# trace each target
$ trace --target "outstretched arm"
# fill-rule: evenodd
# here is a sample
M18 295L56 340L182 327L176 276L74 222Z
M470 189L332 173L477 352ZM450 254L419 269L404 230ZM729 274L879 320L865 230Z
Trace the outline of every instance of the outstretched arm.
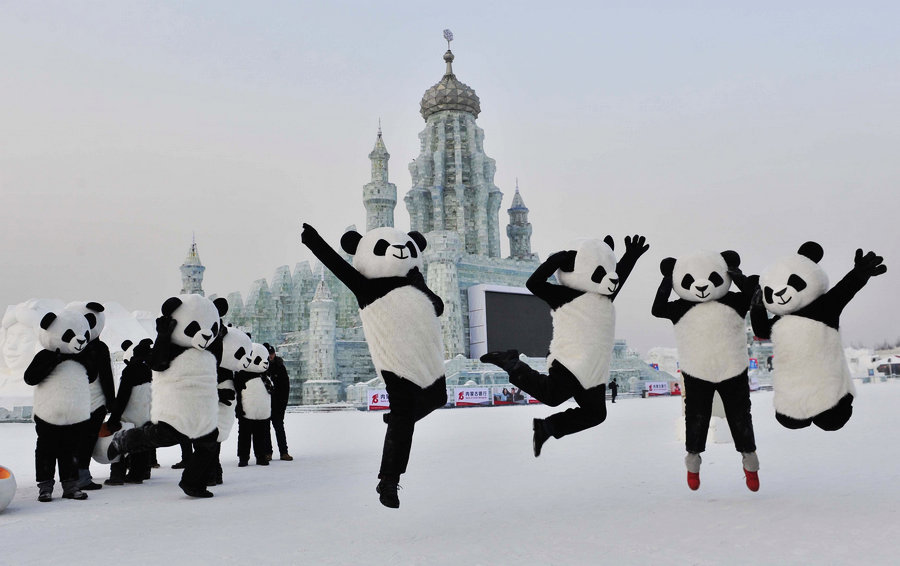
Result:
M651 310L651 313L654 317L671 319L668 299L672 291L672 284L671 273L667 276L664 276L657 291Z
M407 278L409 278L413 287L423 292L433 304L435 312L435 316L439 317L443 314L444 308L444 304L441 298L427 287L427 285L421 272L416 266L407 273Z
M119 386L118 392L115 401L114 407L111 408L110 415L107 422L113 425L121 423L122 413L127 406L131 396L133 388L133 381L129 378L132 371L130 367L126 367L123 371Z
M610 296L610 301L614 300L624 284L634 267L638 259L649 249L644 236L636 235L633 237L625 236L625 245L626 251L620 259L616 266L616 272L618 279L618 284L615 291Z
M883 262L883 258L870 251L864 255L861 249L857 249L854 260L854 266L849 273L836 284L826 294L828 300L833 302L839 314L842 311L859 290L863 288L870 278L883 274L887 269Z
M59 363L65 359L64 355L58 351L42 350L36 354L24 373L24 379L26 384L31 385L37 385L47 377Z
M320 262L330 271L359 298L367 280L329 245L312 226L304 223L300 241L308 247Z
M558 270L573 271L576 252L572 250L555 252L536 269L526 282L526 286L534 295L548 303L553 310L583 293L561 285L552 284L548 280Z

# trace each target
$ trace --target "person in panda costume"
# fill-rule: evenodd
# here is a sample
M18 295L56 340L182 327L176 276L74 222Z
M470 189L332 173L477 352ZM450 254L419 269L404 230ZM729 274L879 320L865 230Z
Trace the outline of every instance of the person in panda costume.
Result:
M341 237L341 248L354 257L352 266L326 243L312 226L303 223L302 241L313 253L356 297L364 332L375 368L384 381L389 398L390 413L383 416L387 426L376 490L383 505L390 508L399 508L398 488L400 475L406 472L416 423L436 409L445 405L447 400L442 334L439 318L443 312L443 301L427 287L421 270L424 266L422 252L427 246L426 238L416 231L407 233L387 227L373 229L364 236L352 229Z
M615 335L615 311L613 302L642 254L649 249L644 236L625 237L625 252L618 264L613 251L614 241L609 235L603 240L589 239L579 242L576 250L567 250L554 253L534 271L526 283L527 289L550 305L553 327L547 374L541 374L519 359L518 350L490 352L480 357L482 362L491 363L505 370L511 383L545 404L555 407L573 397L578 406L542 419L532 419L534 457L540 456L543 444L551 437L558 439L598 425L606 419L606 388ZM560 284L549 283L548 279L555 274Z
M870 251L864 255L862 249L856 249L853 268L830 289L827 275L818 264L824 255L822 246L812 241L802 244L797 253L778 260L760 276L760 287L751 310L751 322L757 338L771 339L773 347L773 380L776 420L786 428L799 429L814 424L825 431L834 431L843 427L852 415L852 403L855 394L839 331L839 322L842 311L871 278L887 272L882 257ZM767 311L776 316L769 320Z
M670 257L661 261L660 268L663 276L652 307L652 315L670 320L674 327L680 367L684 382L684 400L687 483L691 490L699 490L701 454L705 449L715 392L719 392L736 449L741 453L746 485L752 491L759 490L759 465L752 422L748 369L749 362L745 320L757 283L757 276L746 276L740 271L740 254L730 250L721 253L702 251L676 259ZM673 289L679 298L670 302L669 297ZM729 291L732 281L737 285L738 292Z
M114 409L111 413L106 424L108 430L113 433L122 429L122 421L132 423L136 429L150 422L152 372L149 365L152 343L151 338L146 338L136 343L126 339L122 344L124 368L121 375ZM139 484L150 477L150 451L133 453L110 465L110 477L103 483L107 485Z
M51 502L54 483L54 472L58 464L60 481L62 485L64 499L86 500L88 495L78 488L78 472L77 451L83 430L90 418L91 395L90 382L96 379L96 368L84 351L90 339L89 322L92 314L85 316L78 312L63 310L58 313L49 312L40 320L39 342L44 349L36 354L24 373L24 382L34 387L33 414L37 436L35 454L35 475L39 491L38 501Z
M238 440L237 445L238 467L248 466L250 451L252 446L257 465L269 466L269 455L271 451L269 429L269 421L271 414L271 382L265 373L269 366L268 351L262 344L253 343L250 355L250 366L234 373L234 384L237 394Z
M83 352L97 369L97 378L91 381L91 414L88 422L83 429L77 453L79 468L79 488L83 490L101 490L102 485L94 482L89 468L93 449L101 426L107 414L115 409L116 390L112 370L112 362L108 346L99 338L105 326L105 308L98 302L82 302L70 302L65 309L81 313L86 316L92 314L90 320L90 341Z
M166 300L156 321L157 336L152 349L150 367L153 372L150 422L139 428L124 430L115 435L108 449L108 458L113 462L118 456L191 441L193 452L185 466L179 486L188 496L203 498L214 497L206 488L211 469L215 466L215 457L218 417L217 362L215 356L207 350L219 334L220 316L227 311L227 302L223 299L210 300L198 294L183 294Z
M208 485L221 485L223 481L223 471L220 459L221 445L230 435L236 416L236 399L235 376L238 372L246 370L251 366L252 342L248 335L235 327L225 327L220 335L221 344L219 365L217 369L218 393L219 403L218 407L216 460L215 471Z

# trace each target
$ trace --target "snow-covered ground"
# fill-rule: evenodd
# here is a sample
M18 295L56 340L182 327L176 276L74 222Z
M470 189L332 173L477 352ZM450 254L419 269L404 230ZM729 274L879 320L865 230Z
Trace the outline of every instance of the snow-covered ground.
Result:
M144 486L105 487L83 502L56 499L51 503L37 503L33 469L34 428L27 424L0 424L0 462L15 471L20 488L10 507L0 514L0 564L296 564L451 564L456 565L603 564L897 564L900 559L900 433L900 381L860 386L854 416L843 430L829 434L817 429L788 431L774 421L770 391L752 394L760 465L761 491L752 494L744 485L739 457L730 444L709 444L702 466L700 491L692 492L686 487L682 445L677 439L679 398L625 399L611 406L606 424L563 440L550 440L539 460L531 455L530 419L554 411L544 405L440 410L418 425L408 474L403 477L399 511L381 507L374 490L384 428L380 415L360 412L292 413L286 418L293 462L274 461L269 467L236 468L234 433L223 448L225 482L210 500L189 499L177 488L179 473L168 466L178 460L178 447L160 450L161 467ZM95 463L92 473L102 481L109 470Z

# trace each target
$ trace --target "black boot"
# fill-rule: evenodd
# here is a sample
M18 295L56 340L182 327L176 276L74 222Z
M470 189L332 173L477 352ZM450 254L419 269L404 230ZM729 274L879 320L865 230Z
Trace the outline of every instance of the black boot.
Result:
M50 502L52 499L52 493L54 485L54 480L46 480L38 483L39 492L38 501L41 502Z
M125 481L125 477L120 472L116 471L111 471L110 476L107 480L104 481L104 485L115 486L119 486L124 485Z
M202 487L196 487L188 486L184 481L180 481L178 485L183 491L187 495L191 497L202 498L210 498L214 496L214 494Z
M540 456L542 446L552 435L549 429L550 428L546 420L534 418L533 421L533 449L535 458Z
M384 477L380 479L375 491L379 494L381 503L385 506L391 508L399 508L400 504L398 496L398 490L400 489L398 477Z
M89 495L77 487L78 480L68 480L62 482L63 490L62 498L80 500L86 500Z
M519 351L512 349L505 351L496 351L485 354L480 357L480 361L484 363L489 363L495 365L508 372L519 362Z

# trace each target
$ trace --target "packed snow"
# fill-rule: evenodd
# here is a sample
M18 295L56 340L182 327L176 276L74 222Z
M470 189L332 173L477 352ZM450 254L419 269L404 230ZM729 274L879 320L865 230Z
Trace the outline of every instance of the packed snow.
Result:
M710 443L703 457L701 490L692 493L686 486L682 444L678 439L681 398L622 399L609 406L609 418L601 426L561 440L550 439L538 460L531 453L531 420L558 410L541 405L439 410L418 424L408 473L401 478L400 510L382 507L374 490L384 428L380 414L356 411L288 413L286 425L293 462L272 461L271 466L237 468L234 432L222 448L225 484L214 488L214 499L188 499L176 485L181 472L169 468L180 457L178 447L159 450L160 467L144 485L102 488L84 502L61 500L58 482L52 503L39 503L33 474L34 426L29 424L0 424L0 463L13 469L20 487L10 506L0 514L0 564L92 564L98 561L126 564L487 564L897 564L900 542L894 532L900 521L900 380L859 386L854 416L842 431L827 433L815 428L796 431L784 429L774 421L771 392L752 393L762 489L754 494L745 487L740 458L731 444ZM106 479L109 467L93 464L94 479Z

